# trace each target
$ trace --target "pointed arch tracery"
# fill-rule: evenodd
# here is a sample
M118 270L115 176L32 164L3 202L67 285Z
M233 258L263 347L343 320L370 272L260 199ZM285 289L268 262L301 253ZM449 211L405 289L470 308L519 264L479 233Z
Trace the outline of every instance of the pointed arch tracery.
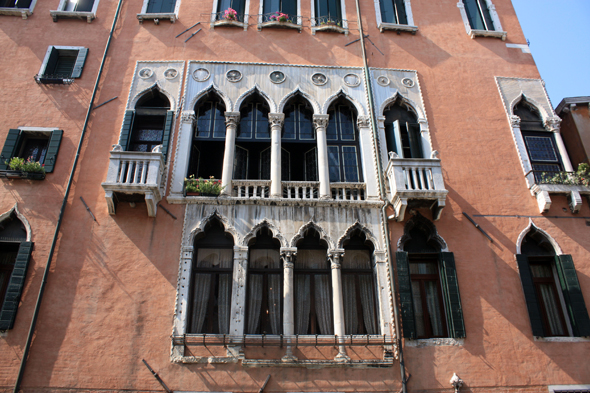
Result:
M288 242L280 232L278 228L271 222L266 218L254 226L250 232L244 236L244 238L241 243L243 246L247 247L252 239L256 237L259 231L263 228L269 229L272 234L273 238L277 239L280 243L282 247L288 247Z
M414 216L408 221L404 227L404 235L399 238L397 246L398 251L407 251L405 247L408 242L412 240L411 231L418 230L426 236L426 245L432 248L434 252L444 252L448 251L448 247L445 241L437 232L435 225L429 220L416 211Z
M292 239L291 242L291 247L296 247L297 243L306 236L308 230L311 229L315 230L320 236L320 240L324 241L327 245L327 249L334 249L334 244L330 238L324 230L318 225L314 221L310 221L303 225Z
M215 210L206 217L201 220L191 231L189 236L189 240L188 244L192 246L194 243L195 239L199 234L204 233L207 225L211 220L217 219L223 226L225 231L232 235L234 240L234 244L242 244L241 238L239 234L235 228L231 225L230 221L216 210Z
M531 233L537 233L544 237L551 245L557 256L558 255L563 255L562 249L554 238L547 232L541 228L534 224L534 222L529 217L529 222L527 226L519 235L516 244L516 254L522 254L522 247L525 237Z
M151 91L157 91L162 94L168 99L170 107L169 110L171 111L175 111L177 107L176 102L173 95L171 94L156 81L154 84L136 94L130 102L129 101L128 109L135 109L137 104L145 95Z

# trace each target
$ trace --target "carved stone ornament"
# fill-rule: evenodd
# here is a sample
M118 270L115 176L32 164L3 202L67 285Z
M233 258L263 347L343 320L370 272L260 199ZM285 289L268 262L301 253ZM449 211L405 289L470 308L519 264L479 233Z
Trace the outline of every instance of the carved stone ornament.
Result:
M204 68L197 68L192 74L193 79L198 82L203 82L209 79L210 75L210 71Z
M330 261L331 269L341 269L341 261L344 255L344 251L343 250L339 250L337 251L329 251L327 254L328 260Z
M370 117L368 116L359 116L357 120L357 124L359 128L369 128L370 126Z
M271 81L272 82L278 84L283 83L286 79L286 78L285 74L281 71L274 71L270 73L269 77Z
M561 118L557 117L551 117L547 119L546 119L544 123L546 128L550 131L553 132L559 132L560 128L561 120L562 122Z
M184 123L190 123L192 124L196 119L194 112L183 112L181 116L181 122Z
M328 125L329 119L328 115L314 115L313 118L313 123L316 130L320 128L325 129Z
M346 85L350 87L356 87L360 85L361 81L360 77L356 74L351 73L344 76L343 80L345 84Z
M283 267L289 269L294 269L294 264L296 256L296 249L292 249L294 250L286 250L281 252L281 257L283 260Z
M164 72L165 79L173 79L177 77L178 76L178 72L176 69L170 68Z
M403 78L402 80L402 84L407 87L410 88L414 86L414 81L410 78Z
M143 79L147 79L151 77L153 75L153 71L149 68L142 68L138 73L139 77Z
M326 75L322 73L316 73L312 75L311 79L313 84L318 85L324 85L327 83L328 79Z
M388 86L390 83L390 81L388 77L382 75L377 78L377 83L382 86Z
M284 120L285 115L281 113L282 114L277 113L271 114L269 113L268 117L269 125L272 127L279 126L277 127L282 127Z
M455 393L458 393L460 388L463 386L463 380L456 375L456 373L454 373L453 376L450 381L449 381L452 386L454 389Z
M520 123L521 121L520 117L515 115L511 115L513 116L510 116L510 122L512 127L520 127Z
M233 83L237 83L238 82L242 79L243 76L241 72L237 70L229 70L226 74L226 76L227 80Z
M239 123L240 119L240 114L235 112L226 112L225 115L225 120L226 126L232 126L236 127Z

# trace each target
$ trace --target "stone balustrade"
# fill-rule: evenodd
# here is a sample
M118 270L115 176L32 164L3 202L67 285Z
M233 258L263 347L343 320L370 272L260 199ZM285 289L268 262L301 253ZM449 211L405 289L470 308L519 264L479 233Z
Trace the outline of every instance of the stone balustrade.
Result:
M283 198L290 199L319 199L319 182L297 181L282 181L283 189Z
M268 198L270 195L270 190L271 180L232 180L233 193L232 194L233 197L244 198Z
M365 183L340 182L336 183L332 182L334 183L330 183L331 195L334 200L352 200L356 201L365 200L366 190Z

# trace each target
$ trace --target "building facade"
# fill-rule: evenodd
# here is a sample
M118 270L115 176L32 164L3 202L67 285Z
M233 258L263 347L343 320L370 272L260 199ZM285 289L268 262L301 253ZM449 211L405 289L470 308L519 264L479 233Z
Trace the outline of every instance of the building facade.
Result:
M4 391L49 392L67 391L284 392L447 392L590 392L590 340L589 185L576 165L584 161L561 128L509 0L381 0L369 1L164 0L74 1L18 0L0 6L4 97L0 102L3 120L0 213L1 233L0 388Z

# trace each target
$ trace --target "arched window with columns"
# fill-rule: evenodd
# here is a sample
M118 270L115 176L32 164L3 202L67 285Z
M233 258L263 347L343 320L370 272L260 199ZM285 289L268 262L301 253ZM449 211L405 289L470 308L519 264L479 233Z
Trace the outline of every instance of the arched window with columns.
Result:
M402 100L398 97L384 112L385 120L385 133L387 149L388 152L394 152L401 158L424 158L421 138L420 127L415 114L408 106L404 105Z
M271 137L269 123L269 105L259 93L252 93L242 104L240 108L240 122L237 132L234 159L233 179L257 179L270 180L271 176L271 152L270 145Z
M360 155L358 130L356 124L357 112L355 107L350 101L343 97L340 97L330 105L328 112L329 119L326 132L329 174L329 178L330 182L362 182L362 169Z
M284 109L285 119L281 138L282 154L282 181L318 181L317 164L317 146L315 130L313 124L313 109L310 103L300 95L296 95L289 100Z
M138 101L134 111L127 111L125 117L121 139L123 149L128 151L151 152L153 148L159 145L163 145L162 152L166 156L171 131L174 112L170 110L170 102L168 98L156 88L154 88L145 93Z
M222 99L213 92L200 99L195 106L194 110L195 114L195 125L191 147L189 167L188 175L193 175L207 179L212 176L217 179L221 179L224 153L226 132L225 117L225 105Z

